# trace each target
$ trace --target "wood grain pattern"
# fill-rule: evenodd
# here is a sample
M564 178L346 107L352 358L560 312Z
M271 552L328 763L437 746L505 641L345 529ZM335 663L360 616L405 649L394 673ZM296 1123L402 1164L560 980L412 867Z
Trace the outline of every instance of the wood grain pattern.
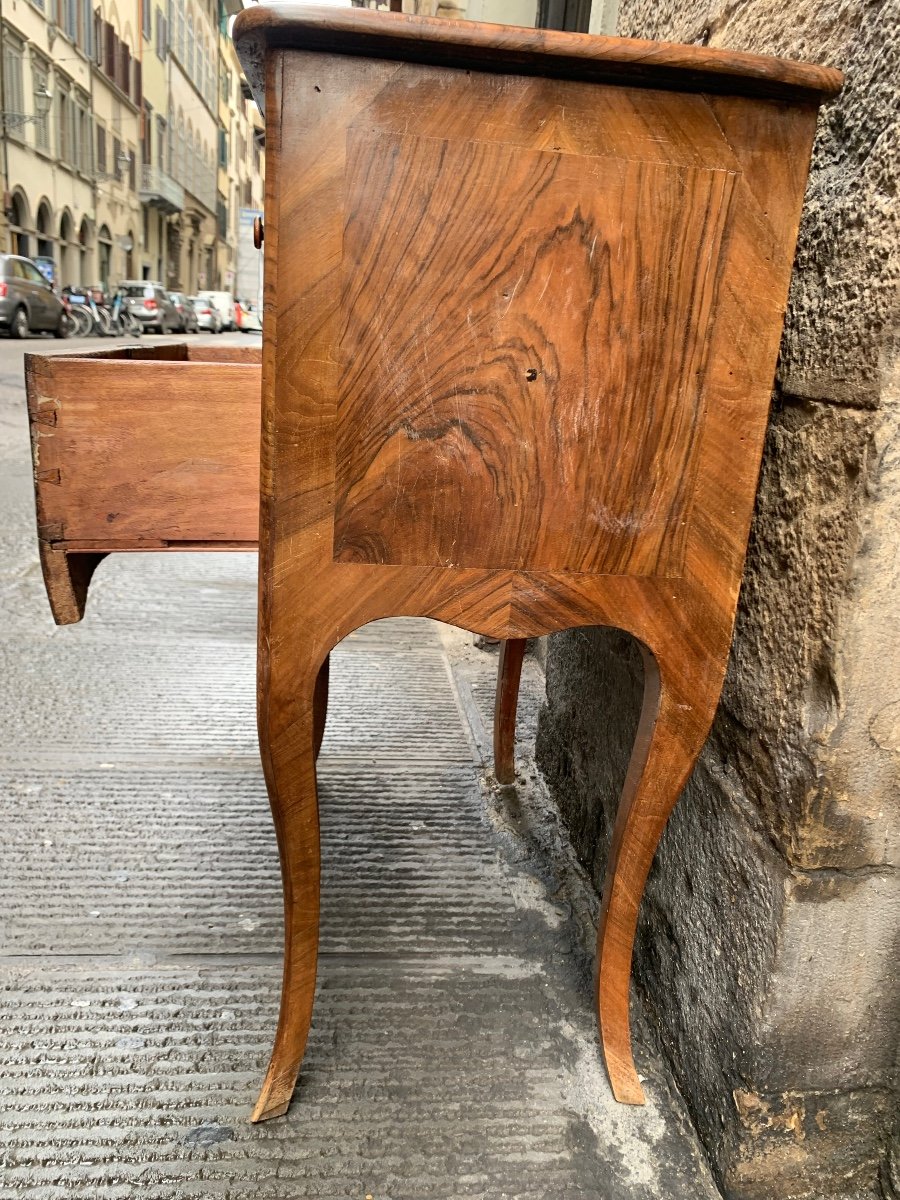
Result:
M427 616L514 642L559 629L598 624L622 628L641 642L646 664L645 704L614 833L598 934L598 1017L610 1082L620 1101L641 1103L628 1015L631 952L641 895L659 836L710 728L727 661L819 93L838 87L836 73L672 47L646 48L376 16L376 14L246 10L236 27L247 68L256 70L266 47L267 174L258 705L260 741L282 863L286 942L281 1010L273 1055L252 1119L275 1117L289 1105L312 1017L318 933L319 853L315 764L317 679L331 649L354 628L387 615ZM776 80L791 103L752 97ZM508 718L499 769L510 768ZM483 54L477 72L466 73L467 56Z
M351 126L348 142L341 380L337 403L335 552L338 561L581 571L670 576L680 575L699 431L704 411L707 335L734 175L724 172L524 150L488 142L361 135ZM470 521L471 507L492 512L490 524ZM496 180L503 179L503 206L495 205Z

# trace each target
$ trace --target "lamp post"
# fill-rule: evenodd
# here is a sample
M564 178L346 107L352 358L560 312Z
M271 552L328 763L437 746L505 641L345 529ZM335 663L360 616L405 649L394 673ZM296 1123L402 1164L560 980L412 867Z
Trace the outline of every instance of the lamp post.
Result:
M22 125L33 123L43 122L50 110L54 98L45 85L43 84L34 89L34 101L35 113L31 114L4 111L0 114L5 128L11 125Z
M44 84L34 89L36 119L41 120L48 115L53 102L53 96Z

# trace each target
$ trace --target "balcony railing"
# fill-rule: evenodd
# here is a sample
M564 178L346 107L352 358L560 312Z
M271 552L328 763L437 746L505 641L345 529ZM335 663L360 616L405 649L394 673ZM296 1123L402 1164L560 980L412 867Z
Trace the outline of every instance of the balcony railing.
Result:
M169 213L179 212L184 209L185 197L184 188L163 170L156 166L145 164L142 168L141 186L139 196L142 203L153 205Z

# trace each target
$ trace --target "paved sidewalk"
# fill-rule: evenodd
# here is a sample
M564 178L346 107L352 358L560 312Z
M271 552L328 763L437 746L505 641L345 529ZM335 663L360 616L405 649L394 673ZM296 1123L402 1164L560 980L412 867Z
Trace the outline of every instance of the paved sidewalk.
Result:
M650 1103L642 1110L615 1105L604 1077L592 1018L591 943L597 901L570 855L527 755L542 687L539 667L526 664L521 726L523 768L515 790L490 784L488 744L496 655L473 649L470 636L419 621L383 622L355 633L335 654L328 728L320 762L324 865L322 954L313 1031L300 1087L287 1117L252 1128L246 1121L265 1067L277 1011L281 926L277 856L254 736L255 555L132 556L101 564L84 623L59 631L51 625L35 551L22 392L0 342L0 499L5 516L0 563L0 780L5 834L0 847L0 1197L57 1200L305 1199L450 1200L456 1197L633 1200L711 1200L718 1196L681 1106L658 1060L639 1048Z

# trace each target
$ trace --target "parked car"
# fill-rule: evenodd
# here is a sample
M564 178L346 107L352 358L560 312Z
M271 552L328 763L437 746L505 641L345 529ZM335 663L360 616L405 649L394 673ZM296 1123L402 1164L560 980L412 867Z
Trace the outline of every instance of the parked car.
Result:
M211 301L197 296L189 297L196 317L199 330L206 330L214 334L221 332L222 324L218 311Z
M129 310L142 323L145 332L153 331L165 334L179 330L181 326L181 319L178 311L161 283L157 281L148 281L126 280L120 286Z
M223 330L234 330L238 328L236 317L234 296L230 292L207 290L200 290L197 295L202 299L209 300L215 307L219 313L221 324Z
M237 326L241 332L261 332L262 327L259 313L256 308L250 301L235 301L235 306Z
M179 314L179 332L200 332L197 318L190 300L185 294L178 292L169 292L169 298Z
M36 265L27 258L3 253L0 257L0 327L5 328L12 337L23 338L31 331L49 331L60 337L67 337L71 327L65 306Z

